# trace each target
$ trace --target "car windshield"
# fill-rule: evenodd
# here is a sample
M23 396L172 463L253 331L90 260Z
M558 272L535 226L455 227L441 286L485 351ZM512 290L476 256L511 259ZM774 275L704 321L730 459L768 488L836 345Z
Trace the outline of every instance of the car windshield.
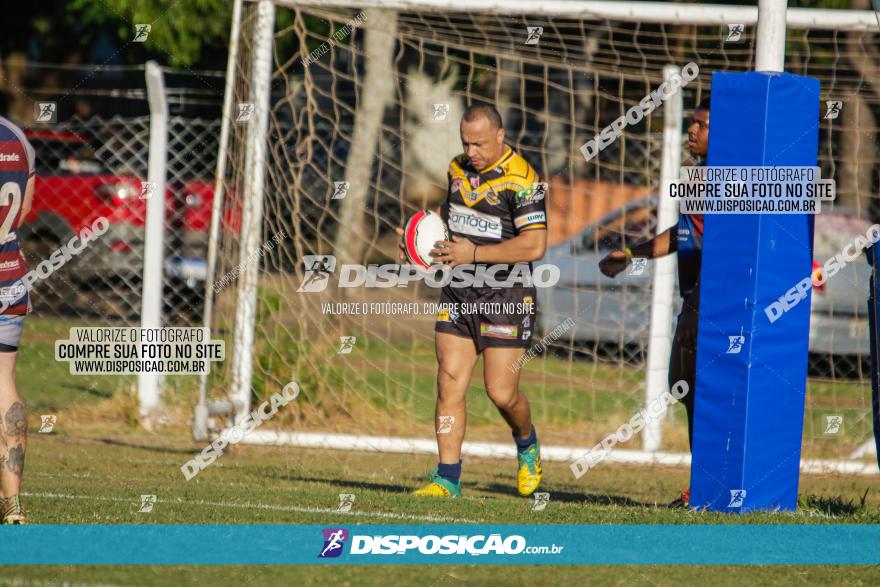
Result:
M630 209L620 216L601 225L594 231L588 232L577 244L576 253L597 253L615 249L622 249L655 236L656 218L650 205ZM814 258L821 262L839 253L859 235L865 236L872 223L860 217L849 213L825 213L816 216L814 244Z
M823 264L829 258L840 253L847 245L851 244L856 236L860 235L864 237L872 223L853 214L843 213L823 213L816 216L814 239L814 259Z
M596 230L586 234L578 244L576 253L594 253L616 249L622 249L655 236L656 218L652 207L646 205L630 208L616 218L599 225Z
M37 139L31 138L30 141L36 152L37 174L42 175L95 175L108 173L107 169L97 157L94 150L87 142L68 140Z

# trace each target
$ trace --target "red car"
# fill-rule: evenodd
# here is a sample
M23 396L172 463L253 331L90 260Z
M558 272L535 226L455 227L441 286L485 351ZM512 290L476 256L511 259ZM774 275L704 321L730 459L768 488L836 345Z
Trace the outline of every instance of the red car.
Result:
M31 129L24 132L35 149L37 160L37 172L33 210L23 221L20 231L31 268L101 216L109 220L110 228L104 235L94 241L64 267L66 279L91 288L108 286L121 293L126 289L138 297L143 269L145 222L147 200L141 194L148 194L144 178L116 173L97 157L89 137L69 131ZM165 194L166 212L166 275L171 279L180 279L187 287L200 292L204 287L204 269L214 188L213 181L191 180L183 182L167 181Z

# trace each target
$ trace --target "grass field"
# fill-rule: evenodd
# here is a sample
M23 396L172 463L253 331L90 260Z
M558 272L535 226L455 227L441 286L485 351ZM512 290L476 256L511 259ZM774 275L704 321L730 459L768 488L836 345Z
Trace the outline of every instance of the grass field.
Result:
M689 484L686 468L600 466L576 482L565 463L547 463L543 488L552 495L545 511L531 512L531 502L514 495L514 462L470 459L464 464L464 499L449 501L420 500L409 495L435 463L433 457L235 446L189 483L183 478L179 467L201 448L190 439L183 419L150 434L136 427L134 398L128 393L134 377L77 378L68 374L66 365L52 360L54 340L65 337L69 326L54 320L32 319L20 354L19 380L30 409L30 438L24 490L32 522L45 524L262 523L349 525L364 523L705 524L756 523L779 524L851 523L880 524L880 498L876 478L808 475L801 478L801 507L797 514L753 514L735 517L670 509L664 506ZM345 568L237 567L7 567L0 569L0 585L106 584L111 585L290 585L386 585L390 582L405 585L556 585L567 581L596 584L668 585L689 581L722 585L791 583L872 585L880 582L880 569L857 567L539 567L349 567ZM430 422L433 378L430 352L418 351L412 360L418 369L365 386L365 397L376 410L393 407L393 398L412 408L414 422ZM541 360L545 381L564 374L575 379L589 376L613 389L632 374L621 374L620 367L550 358ZM606 419L616 415L618 400L600 392L581 406L562 402L571 392L563 388L538 417L553 421L596 408ZM365 367L388 361L388 352L367 344L362 355L349 356L338 367L339 376L361 380L376 377ZM829 402L856 401L857 383L811 382L811 389ZM501 435L504 428L481 394L474 394L474 429ZM169 378L169 402L188 407L194 386L194 378ZM335 511L340 493L355 493L355 508L348 514ZM38 434L41 413L59 416L53 434ZM138 513L141 494L156 495L157 502L152 513ZM403 380L413 378L418 384L406 396Z
M99 424L46 434L31 434L25 490L33 523L142 523L303 523L351 525L362 523L607 523L706 524L751 523L789 524L844 523L880 524L880 499L873 479L804 476L801 483L802 509L796 514L728 516L669 509L664 504L689 483L686 468L600 467L575 482L564 464L548 463L544 488L552 494L549 506L542 512L530 512L531 501L514 496L512 463L495 460L469 460L464 471L465 498L439 501L414 498L409 493L433 465L433 458L242 446L235 447L192 481L185 481L178 468L196 449L184 434L123 433ZM683 578L683 569L673 567L633 568L600 567L505 570L486 567L413 569L406 567L355 570L341 578L330 569L187 568L113 568L77 569L16 567L1 569L0 578L38 581L59 581L135 585L197 584L208 580L223 585L244 581L258 585L288 584L295 575L297 584L374 585L393 580L400 584L450 584L456 580L472 584L554 584L567 578L589 578L591 583L614 584L629 579L644 584L671 584ZM769 585L795 575L810 583L876 584L880 574L877 569L736 568L733 577ZM335 512L339 493L355 493L355 506L349 514ZM141 494L157 495L152 513L138 513ZM712 576L721 570L698 567L687 577ZM534 572L543 577L535 583L529 576Z
M210 585L214 586L285 587L292 585L354 587L376 585L417 586L422 587L466 585L482 586L495 585L528 587L566 585L623 585L642 586L711 585L719 587L746 585L799 585L869 587L877 584L880 574L877 568L861 566L839 566L817 567L788 566L771 569L739 566L549 566L516 568L484 566L408 566L386 567L348 566L344 568L267 566L261 567L228 566L200 567L56 567L24 570L20 568L0 569L0 586L33 587L92 585L103 587L136 585L180 587Z
M433 345L421 340L415 344L384 336L371 338L366 332L351 330L360 340L351 355L336 355L337 339L302 342L280 335L255 353L258 363L254 384L257 395L265 398L292 379L298 381L303 391L290 419L286 413L279 416L279 424L303 429L356 431L371 434L423 436L433 420L436 367ZM523 370L520 384L529 397L545 443L591 447L644 406L644 365L580 355L573 358L558 352L530 361ZM32 412L50 413L72 409L89 417L125 419L129 425L136 425L135 399L129 395L137 381L133 376L70 376L67 363L54 361L54 341L67 338L72 323L58 319L30 317L18 363L19 384ZM844 458L871 434L869 384L866 376L852 379L809 379L804 427L804 452L807 457ZM475 370L468 402L469 439L500 440L507 437L498 425L498 413L484 393L481 362ZM166 403L172 407L171 422L184 426L196 397L197 378L183 376L166 378ZM675 408L664 421L664 450L687 451L684 409ZM845 423L843 435L824 435L826 414L843 415ZM636 446L641 442L637 435L629 445ZM216 383L222 389L226 382L220 378Z

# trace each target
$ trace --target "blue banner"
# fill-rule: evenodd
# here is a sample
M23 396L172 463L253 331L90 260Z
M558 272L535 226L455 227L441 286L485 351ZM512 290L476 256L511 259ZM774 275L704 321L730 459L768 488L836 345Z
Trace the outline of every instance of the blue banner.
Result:
M244 564L276 565L313 564L723 564L727 565L810 564L880 564L880 525L831 525L360 525L338 526L300 525L41 525L0 527L0 564L55 565L60 564L143 565Z

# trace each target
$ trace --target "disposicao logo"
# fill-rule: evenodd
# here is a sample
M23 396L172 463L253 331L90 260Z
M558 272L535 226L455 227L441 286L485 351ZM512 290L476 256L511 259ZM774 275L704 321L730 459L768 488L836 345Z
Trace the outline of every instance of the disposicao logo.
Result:
M348 530L340 528L323 528L324 541L322 550L319 555L319 558L332 558L339 557L343 551L344 544L348 538L349 534Z

